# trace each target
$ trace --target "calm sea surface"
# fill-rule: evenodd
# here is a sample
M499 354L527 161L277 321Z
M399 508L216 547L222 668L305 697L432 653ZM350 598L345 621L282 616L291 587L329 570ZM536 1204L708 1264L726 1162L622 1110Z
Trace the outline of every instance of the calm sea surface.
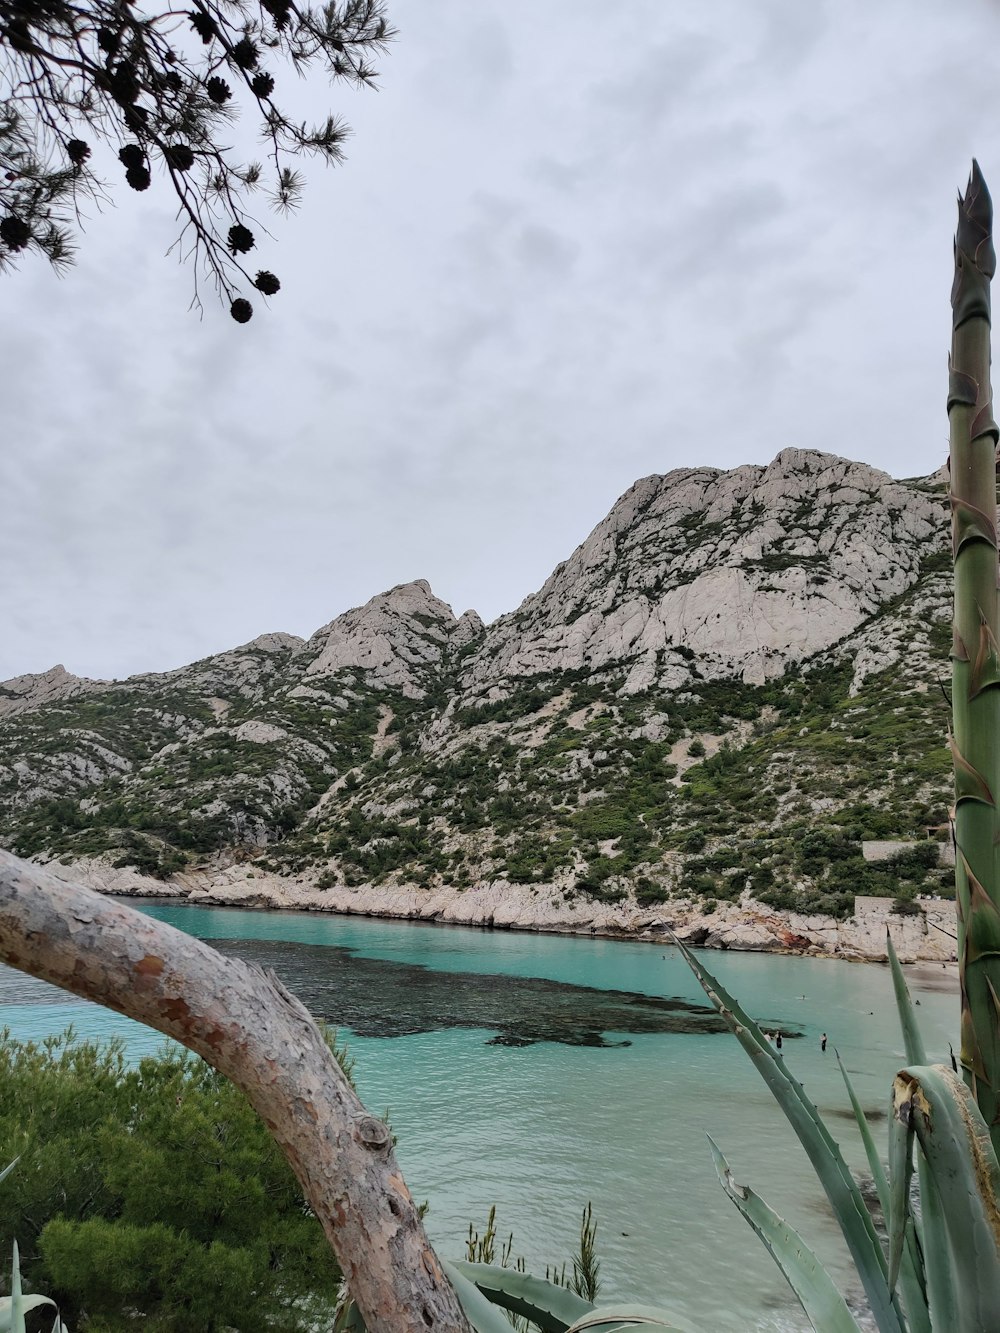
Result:
M739 1180L751 1184L804 1235L852 1292L857 1289L833 1222L800 1147L734 1037L716 1031L700 1007L704 997L680 958L654 945L312 915L148 904L142 910L229 951L267 963L349 1039L360 1094L376 1114L389 1110L404 1171L415 1197L429 1201L428 1228L443 1254L461 1256L470 1221L481 1228L491 1203L498 1204L498 1224L535 1272L573 1253L582 1207L593 1201L606 1297L662 1304L711 1330L800 1330L806 1323L773 1263L721 1191L704 1135L715 1137ZM784 1041L784 1056L828 1120L851 1165L864 1161L832 1050L838 1046L865 1107L877 1115L876 1142L885 1142L885 1112L892 1075L905 1063L886 968L823 960L707 952L704 962L764 1025L802 1035ZM73 1028L87 1038L122 1036L134 1055L162 1047L159 1034L6 969L0 969L1 1020L22 1040ZM916 989L931 1058L944 1058L957 1029L957 997L937 990ZM820 1053L820 1032L828 1032L831 1050Z

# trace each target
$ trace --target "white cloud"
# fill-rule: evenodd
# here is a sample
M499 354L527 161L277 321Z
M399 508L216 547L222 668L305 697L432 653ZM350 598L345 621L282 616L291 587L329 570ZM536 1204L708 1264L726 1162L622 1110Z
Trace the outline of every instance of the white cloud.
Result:
M996 114L980 90L1000 75L1000 16L980 0L938 4L719 0L636 0L613 18L598 0L550 0L548 4L407 0L378 94L333 93L357 130L343 169L311 170L302 212L259 241L260 264L279 273L283 291L243 329L207 298L204 319L187 313L190 279L165 257L174 222L161 192L127 197L89 223L77 270L62 282L35 265L4 279L0 561L0 677L53 665L99 676L170 667L276 628L304 633L396 581L427 576L440 596L492 618L539 585L636 477L698 460L723 466L766 461L787 444L832 449L906 476L938 466L945 448L944 377L953 199L974 151L1000 183ZM970 49L979 62L976 82L963 77Z

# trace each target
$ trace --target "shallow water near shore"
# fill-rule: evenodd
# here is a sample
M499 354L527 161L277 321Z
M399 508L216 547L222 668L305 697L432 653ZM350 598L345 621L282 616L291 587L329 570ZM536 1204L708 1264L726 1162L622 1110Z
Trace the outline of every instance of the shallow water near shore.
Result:
M593 1201L605 1297L664 1304L705 1330L799 1330L808 1326L773 1263L723 1193L714 1174L705 1134L715 1137L740 1181L751 1184L805 1236L853 1294L858 1288L828 1209L801 1148L744 1053L705 1010L703 994L675 950L640 943L277 912L141 903L141 911L274 969L348 1040L360 1094L374 1113L390 1112L401 1163L415 1197L429 1200L428 1231L444 1255L461 1255L470 1222L482 1229L491 1202L498 1205L498 1229L536 1272L573 1254L582 1206ZM704 962L767 1029L783 1029L785 1058L823 1113L852 1167L864 1163L832 1048L838 1047L883 1145L890 1079L905 1062L887 968L822 959L706 952ZM87 1038L123 1037L133 1055L161 1048L161 1035L4 968L0 972L0 1017L16 1038L35 1039L72 1027ZM946 1059L957 1030L958 1006L951 972L924 965L913 977L930 1058ZM823 1030L830 1036L826 1055L818 1047Z

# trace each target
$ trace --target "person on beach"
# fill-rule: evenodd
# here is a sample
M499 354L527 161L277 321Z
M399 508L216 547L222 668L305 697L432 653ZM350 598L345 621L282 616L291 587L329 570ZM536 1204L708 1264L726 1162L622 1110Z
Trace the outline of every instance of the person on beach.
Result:
M827 1046L827 1035L825 1032L821 1034L821 1051L825 1053Z
M775 1044L778 1051L780 1052L782 1048L782 1036L780 1030L776 1034L775 1040Z
M769 1032L765 1032L764 1035L766 1039L769 1044L773 1044L773 1034Z

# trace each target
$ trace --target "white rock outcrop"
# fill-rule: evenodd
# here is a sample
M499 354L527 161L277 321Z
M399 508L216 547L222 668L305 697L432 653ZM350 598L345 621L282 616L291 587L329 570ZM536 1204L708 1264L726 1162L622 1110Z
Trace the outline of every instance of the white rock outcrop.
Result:
M305 672L305 679L332 675L348 667L365 671L368 684L383 688L398 689L407 697L422 698L426 691L426 671L436 667L450 647L467 644L483 626L475 612L467 612L458 620L449 606L434 595L425 579L399 585L342 615L312 635L306 651L312 655Z
M843 922L830 917L776 911L746 898L742 903L721 904L708 913L703 904L679 901L642 909L630 898L610 905L579 898L567 899L552 886L527 886L498 881L472 885L464 890L454 886L368 885L319 889L311 877L285 879L242 864L174 875L169 883L142 875L130 868L114 868L103 858L69 864L51 863L47 868L63 879L78 881L101 892L144 897L181 897L198 904L319 911L527 930L619 936L663 941L669 928L681 939L702 946L724 950L826 955L857 961L885 961L887 929L902 962L954 962L954 903L926 903L916 916L897 916L886 899L883 909Z
M0 717L23 712L75 696L83 692L104 688L109 683L79 677L67 672L63 665L57 664L47 672L21 675L0 683Z
M768 467L746 466L729 471L684 469L639 480L540 590L490 626L464 674L466 688L478 690L510 677L629 664L626 694L652 687L675 688L690 675L687 657L693 651L704 676L739 675L757 684L852 633L882 604L903 592L919 575L919 552L943 530L942 499L931 490L900 483L870 466L810 451L786 449Z

